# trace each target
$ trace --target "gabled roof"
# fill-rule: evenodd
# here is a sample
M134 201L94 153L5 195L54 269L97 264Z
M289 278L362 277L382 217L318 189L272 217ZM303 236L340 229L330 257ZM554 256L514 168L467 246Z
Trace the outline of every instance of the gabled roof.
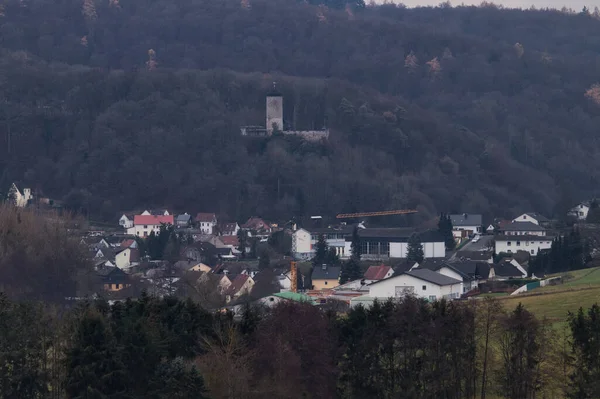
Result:
M341 267L337 266L318 266L313 268L312 275L312 280L324 280L339 279L341 271Z
M237 236L220 236L219 238L224 245L228 245L236 247L239 245L239 241Z
M513 222L502 226L502 230L505 231L545 231L545 228L542 227L534 223L530 222Z
M243 274L239 274L232 280L231 284L227 289L225 293L227 295L233 296L237 294L242 288L249 278L250 280L250 276Z
M246 229L257 230L264 228L269 229L270 227L269 223L268 223L262 219L257 217L250 217L247 222L242 225L242 228Z
M454 262L446 264L451 267L456 271L467 276L470 279L487 279L489 276L490 268L490 264L485 262L467 261L461 261L457 262Z
M476 261L487 261L493 258L493 254L491 252L483 251L458 251L456 254L456 258L461 259Z
M161 215L134 215L134 225L152 225L169 224L173 225L174 221L173 215L167 215L169 216Z
M368 280L380 280L384 278L388 273L391 269L391 266L380 265L378 266L370 266L364 275L364 278Z
M128 248L135 243L135 240L133 239L125 239L120 243L120 247L123 248Z
M462 214L453 214L449 215L452 222L453 227L476 226L482 226L482 214L470 214L464 213Z
M196 216L195 221L198 222L216 222L216 214L214 213L198 213Z
M532 218L533 218L539 222L549 222L550 220L544 216L538 213L533 212L529 212L525 214Z
M186 223L190 221L191 217L191 215L187 214L181 214L176 217L177 222L182 222Z
M516 267L509 262L501 262L501 263L493 265L494 269L495 276L508 277L522 277L523 273Z
M414 269L405 273L404 274L441 286L457 284L461 283L461 281L441 274L427 269Z

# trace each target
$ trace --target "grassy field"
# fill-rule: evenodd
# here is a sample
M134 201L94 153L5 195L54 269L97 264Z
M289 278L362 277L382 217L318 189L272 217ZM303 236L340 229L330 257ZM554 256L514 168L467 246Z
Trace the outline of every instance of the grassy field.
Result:
M568 312L575 312L581 307L588 308L595 303L600 303L600 268L591 268L568 273L572 278L564 284L553 286L544 287L533 290L528 293L514 296L499 298L504 307L508 310L513 309L517 306L519 302L540 318L546 317L557 327L564 325ZM563 276L567 274L563 272Z

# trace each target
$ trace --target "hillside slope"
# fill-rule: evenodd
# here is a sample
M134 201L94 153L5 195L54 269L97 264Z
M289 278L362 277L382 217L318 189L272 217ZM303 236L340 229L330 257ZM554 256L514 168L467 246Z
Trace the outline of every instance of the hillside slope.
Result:
M89 209L102 218L137 204L164 205L193 211L211 209L239 219L255 213L271 218L418 206L423 220L442 210L478 212L499 215L533 209L549 214L563 210L569 203L594 194L600 146L596 137L600 108L586 92L597 80L596 44L600 42L599 22L590 15L571 15L548 11L522 11L469 7L408 10L389 5L342 11L286 1L221 1L182 0L175 3L158 0L61 2L5 0L0 25L1 62L0 67L0 149L1 185L16 180L40 186L51 195L64 197L70 207ZM239 125L263 123L264 94L275 79L285 94L285 122L298 128L332 128L329 144L317 147L288 137L250 143L239 137Z

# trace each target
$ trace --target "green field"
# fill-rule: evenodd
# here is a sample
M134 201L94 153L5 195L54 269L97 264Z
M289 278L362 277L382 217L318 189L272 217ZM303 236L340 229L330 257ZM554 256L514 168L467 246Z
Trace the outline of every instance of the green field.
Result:
M531 291L525 294L501 298L501 302L507 310L514 309L520 302L529 310L535 314L540 318L546 317L550 320L557 326L563 325L569 311L573 312L577 311L580 307L588 308L595 303L600 303L600 268L593 268L560 274L564 276L569 273L572 278L564 284L539 288Z

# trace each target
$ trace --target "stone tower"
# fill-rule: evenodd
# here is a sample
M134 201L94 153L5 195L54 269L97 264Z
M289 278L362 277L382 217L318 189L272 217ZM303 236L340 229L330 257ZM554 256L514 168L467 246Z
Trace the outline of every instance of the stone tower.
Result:
M275 82L274 81L272 91L267 94L266 101L266 129L269 136L273 134L274 127L278 130L283 130L283 99L282 94L277 91Z

